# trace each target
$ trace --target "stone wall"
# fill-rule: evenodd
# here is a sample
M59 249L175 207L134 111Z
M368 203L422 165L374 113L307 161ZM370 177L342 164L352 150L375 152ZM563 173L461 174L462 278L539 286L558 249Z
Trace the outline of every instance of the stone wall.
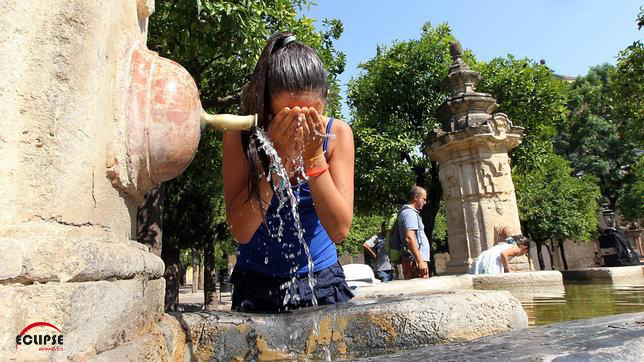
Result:
M154 9L153 0L105 1L68 0L34 1L8 0L0 5L0 53L4 55L0 64L0 170L0 307L4 312L0 314L0 354L7 359L83 359L110 349L152 329L163 314L163 261L132 240L136 202L113 186L107 175L110 160L115 159L113 141L124 141L122 103L129 66L124 51L134 42L145 44L147 19ZM45 322L56 326L64 336L63 352L39 352L36 346L16 345L16 335L33 322ZM33 328L30 333L53 333L54 329L42 326Z

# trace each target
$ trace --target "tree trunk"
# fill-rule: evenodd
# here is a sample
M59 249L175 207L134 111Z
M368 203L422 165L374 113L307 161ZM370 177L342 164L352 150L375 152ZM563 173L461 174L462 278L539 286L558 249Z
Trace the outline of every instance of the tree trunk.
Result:
M199 268L199 278L198 289L200 290L204 290L204 275L205 273L204 268L204 264L202 263Z
M542 250L542 242L540 241L535 240L535 242L537 249L537 253L540 270L545 270L545 264L543 259Z
M179 303L179 291L181 270L180 259L180 251L179 246L175 243L170 243L166 242L161 251L162 251L161 257L165 264L165 270L164 277L166 282L165 289L165 311L177 311L177 307Z
M217 281L215 259L215 247L216 237L211 240L206 242L204 249L204 309L209 310L217 310L218 298L216 287Z
M442 194L442 189L438 174L438 166L437 162L432 161L428 176L423 168L422 173L415 170L417 174L417 185L426 188L427 194L427 203L421 211L421 215L425 229L425 233L429 242L430 250L429 272L431 276L436 275L435 256L435 252L432 241L433 239L433 230L435 223L436 216L439 211ZM430 179L430 183L429 187L425 187L425 180L427 175Z
M548 252L550 259L551 266L551 270L555 270L554 263L555 265L554 260L553 251L551 247L546 243L544 243L544 245L546 248L546 249ZM552 245L552 241L551 239L551 243Z
M221 266L219 274L220 292L220 293L225 292L229 292L230 290L230 276L228 266L228 256L227 254L223 254L223 256L224 264Z
M182 286L186 286L187 284L187 280L186 275L187 275L185 266L181 265L180 272L180 285Z
M157 256L161 256L162 242L163 208L165 193L165 188L163 183L149 192L145 195L144 202L137 210L137 241L148 246L150 251Z
M192 293L197 293L198 291L199 275L199 259L197 255L196 251L193 247L191 250L192 254Z
M564 240L559 240L559 247L560 251L564 270L568 270L568 266L565 254L564 244Z

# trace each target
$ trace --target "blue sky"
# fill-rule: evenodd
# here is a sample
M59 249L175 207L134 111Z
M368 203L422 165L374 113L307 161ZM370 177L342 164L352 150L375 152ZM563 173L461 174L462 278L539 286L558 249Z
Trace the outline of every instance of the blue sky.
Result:
M345 92L347 82L358 74L358 64L375 56L376 45L389 45L394 40L418 39L422 24L428 21L435 25L444 22L449 24L455 37L460 41L464 48L472 50L479 60L487 60L508 54L538 60L545 59L548 66L559 74L574 76L587 74L589 67L607 62L614 64L618 53L634 41L643 37L644 30L638 33L635 20L644 1L626 0L532 0L445 1L421 0L317 0L317 5L312 6L304 15L319 20L316 24L320 28L323 18L339 18L344 24L344 34L335 44L336 48L347 55L347 68L340 78ZM347 117L349 113L345 103L342 113Z

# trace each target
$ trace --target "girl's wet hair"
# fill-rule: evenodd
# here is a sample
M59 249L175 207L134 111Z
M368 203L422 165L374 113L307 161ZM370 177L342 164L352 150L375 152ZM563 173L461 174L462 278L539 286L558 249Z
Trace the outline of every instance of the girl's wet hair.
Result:
M291 32L279 32L269 38L247 85L242 94L242 103L241 110L242 114L258 114L258 126L267 131L270 124L270 116L271 95L277 95L285 93L296 95L306 94L319 96L321 100L325 101L329 88L328 75L320 58L313 49L297 41ZM242 131L241 136L242 146L249 164L249 177L248 182L249 198L255 198L261 207L263 201L259 194L259 178L269 174L269 160L264 151L260 149L258 141L253 131Z
M520 247L528 247L529 249L530 244L530 240L524 236L520 235L513 235L512 237L515 241L517 246Z

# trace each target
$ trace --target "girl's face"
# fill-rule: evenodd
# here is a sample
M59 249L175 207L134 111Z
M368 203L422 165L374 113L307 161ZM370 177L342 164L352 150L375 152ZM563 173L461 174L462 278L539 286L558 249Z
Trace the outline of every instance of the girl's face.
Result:
M319 97L319 95L311 93L281 93L277 95L272 95L270 104L271 114L274 115L278 114L280 111L286 107L292 108L296 107L305 108L315 108L319 114L322 114L324 109L324 100Z

